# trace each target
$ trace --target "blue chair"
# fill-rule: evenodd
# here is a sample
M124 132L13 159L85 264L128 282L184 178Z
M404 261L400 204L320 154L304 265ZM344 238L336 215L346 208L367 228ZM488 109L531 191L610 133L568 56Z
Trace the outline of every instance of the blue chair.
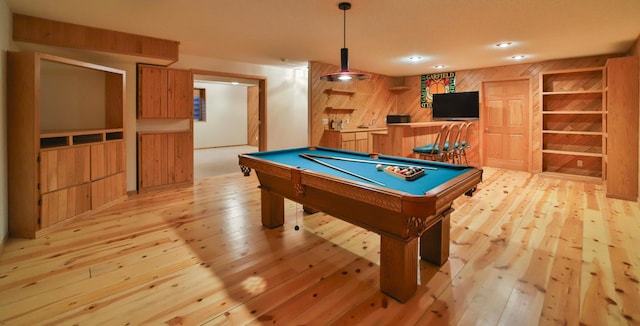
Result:
M440 130L435 139L434 143L429 144L413 148L413 153L418 155L418 157L422 159L426 159L434 161L447 161L447 151L449 150L446 145L448 139L449 129L449 125L443 125Z

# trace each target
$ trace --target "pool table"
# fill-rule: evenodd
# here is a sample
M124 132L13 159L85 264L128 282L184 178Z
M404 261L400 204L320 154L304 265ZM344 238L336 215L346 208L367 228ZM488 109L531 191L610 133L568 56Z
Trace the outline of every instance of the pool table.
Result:
M482 170L478 168L428 161L318 147L303 147L290 149L259 152L239 155L239 164L245 176L250 175L251 169L255 170L260 183L262 224L271 229L284 225L284 197L299 203L307 209L324 212L335 217L375 232L381 236L380 255L380 290L400 302L406 302L417 289L418 251L421 258L434 264L441 265L448 259L449 251L450 216L453 200L464 194L471 195L482 178ZM378 169L378 163L383 167L390 166L414 165L422 168L426 174L412 181Z

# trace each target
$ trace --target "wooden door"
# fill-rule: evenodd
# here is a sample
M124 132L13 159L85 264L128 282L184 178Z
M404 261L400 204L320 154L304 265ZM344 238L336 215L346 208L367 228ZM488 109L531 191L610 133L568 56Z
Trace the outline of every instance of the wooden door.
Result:
M530 164L529 131L529 115L530 110L529 91L529 80L512 80L512 81L483 82L483 109L481 123L484 131L483 142L483 159L484 165L494 167L516 170L529 171Z

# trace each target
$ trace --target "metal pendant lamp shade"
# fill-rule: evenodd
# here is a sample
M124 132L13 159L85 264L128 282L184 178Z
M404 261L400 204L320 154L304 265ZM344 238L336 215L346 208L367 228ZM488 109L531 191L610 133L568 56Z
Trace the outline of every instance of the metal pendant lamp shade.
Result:
M346 10L349 10L351 8L351 4L348 2L343 2L338 5L339 10L343 10L344 16L344 43L343 47L340 52L341 56L341 70L338 72L326 74L321 76L320 79L326 81L337 82L355 80L366 80L371 78L371 75L369 74L349 70L348 52L348 48L346 46Z

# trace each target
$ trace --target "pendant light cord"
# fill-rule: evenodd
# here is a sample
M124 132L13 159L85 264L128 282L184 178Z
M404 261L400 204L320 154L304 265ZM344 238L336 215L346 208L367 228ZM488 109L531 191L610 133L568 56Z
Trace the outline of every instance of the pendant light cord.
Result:
M346 48L346 9L343 9L343 48Z

